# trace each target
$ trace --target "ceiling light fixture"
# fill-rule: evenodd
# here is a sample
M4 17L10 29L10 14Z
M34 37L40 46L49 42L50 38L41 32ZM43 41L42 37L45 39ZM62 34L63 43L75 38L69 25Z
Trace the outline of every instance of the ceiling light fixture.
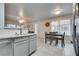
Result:
M19 18L19 23L22 24L24 23L23 11L22 7L19 11L19 15L18 20Z
M55 14L58 15L62 12L60 11L56 11Z
M57 8L52 12L52 14L58 15L62 13L64 11L62 9L58 8Z
M23 21L22 19L18 21L20 22L18 23L23 24L24 20Z

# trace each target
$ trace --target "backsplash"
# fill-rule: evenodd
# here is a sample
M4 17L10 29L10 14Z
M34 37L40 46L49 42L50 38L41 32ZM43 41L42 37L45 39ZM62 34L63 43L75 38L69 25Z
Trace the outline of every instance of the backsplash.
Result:
M7 35L15 35L16 33L19 34L20 32L20 30L14 30L4 29L0 29L0 36ZM22 30L22 33L28 33L28 30Z

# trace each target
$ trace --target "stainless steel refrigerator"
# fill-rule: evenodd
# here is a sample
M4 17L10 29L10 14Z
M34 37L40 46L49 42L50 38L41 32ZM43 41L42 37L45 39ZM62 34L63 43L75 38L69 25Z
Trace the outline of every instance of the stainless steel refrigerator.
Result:
M79 4L77 3L73 5L73 18L72 23L73 35L72 33L73 40L73 44L75 51L76 55L79 56Z

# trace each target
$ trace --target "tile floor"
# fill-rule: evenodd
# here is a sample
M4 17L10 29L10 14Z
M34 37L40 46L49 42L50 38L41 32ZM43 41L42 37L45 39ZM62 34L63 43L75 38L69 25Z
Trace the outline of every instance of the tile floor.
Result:
M75 56L75 52L73 46L74 45L70 43L70 39L66 38L65 43L65 47L63 48L61 47L60 40L58 46L54 46L54 42L55 43L54 41L52 45L49 45L49 41L46 45L44 42L44 39L37 39L37 51L33 54L31 55L34 56Z

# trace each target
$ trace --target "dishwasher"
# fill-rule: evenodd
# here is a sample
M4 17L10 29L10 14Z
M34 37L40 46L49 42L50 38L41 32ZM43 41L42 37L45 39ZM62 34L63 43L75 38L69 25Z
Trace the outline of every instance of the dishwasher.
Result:
M28 40L25 39L27 38L21 38L21 40L19 39L18 41L16 38L17 42L14 42L14 56L24 56L28 55Z

